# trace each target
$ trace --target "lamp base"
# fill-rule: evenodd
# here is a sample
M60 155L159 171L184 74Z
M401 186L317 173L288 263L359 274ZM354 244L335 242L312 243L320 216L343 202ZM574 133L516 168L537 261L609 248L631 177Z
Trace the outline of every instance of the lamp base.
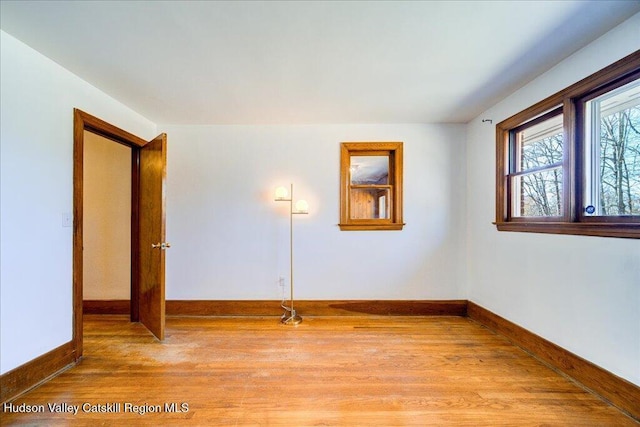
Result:
M302 321L302 317L298 315L293 311L290 316L288 312L284 313L281 318L281 323L287 325L295 325L293 326L300 324Z

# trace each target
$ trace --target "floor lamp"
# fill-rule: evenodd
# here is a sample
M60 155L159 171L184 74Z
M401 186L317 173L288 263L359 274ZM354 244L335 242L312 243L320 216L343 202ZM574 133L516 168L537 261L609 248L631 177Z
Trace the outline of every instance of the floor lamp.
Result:
M286 306L283 297L282 307L285 311L281 318L281 323L288 325L296 325L302 322L302 317L297 314L294 308L294 274L293 251L293 216L297 214L308 214L308 203L304 200L300 200L295 203L295 208L294 210L293 197L293 184L290 184L290 192L284 187L277 187L275 195L275 201L280 202L289 202L289 214L290 236L290 307Z

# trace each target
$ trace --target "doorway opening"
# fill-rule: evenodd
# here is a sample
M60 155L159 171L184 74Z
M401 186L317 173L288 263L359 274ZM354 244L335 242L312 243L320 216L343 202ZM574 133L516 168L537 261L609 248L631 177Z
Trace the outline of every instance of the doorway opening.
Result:
M84 130L83 181L83 313L105 313L130 314L132 253L131 249L132 231L131 223L132 201L132 148L89 131Z

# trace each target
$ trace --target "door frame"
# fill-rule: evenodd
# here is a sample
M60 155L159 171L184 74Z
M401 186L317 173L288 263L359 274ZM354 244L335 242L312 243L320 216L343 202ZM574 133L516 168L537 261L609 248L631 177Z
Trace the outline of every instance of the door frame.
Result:
M84 132L88 131L99 135L132 149L131 174L131 282L130 313L132 322L137 322L139 318L139 192L140 166L140 149L149 142L98 118L78 109L74 109L74 142L73 165L73 335L72 339L75 357L76 361L81 358L83 351L83 239L84 151Z

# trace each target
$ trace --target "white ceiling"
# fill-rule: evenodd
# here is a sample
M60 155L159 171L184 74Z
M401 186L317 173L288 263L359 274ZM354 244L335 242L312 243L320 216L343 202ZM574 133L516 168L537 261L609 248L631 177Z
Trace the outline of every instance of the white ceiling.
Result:
M640 10L640 1L257 1L253 2L195 1L0 1L1 28L152 121L161 124L431 123L435 122L467 122L488 107Z

